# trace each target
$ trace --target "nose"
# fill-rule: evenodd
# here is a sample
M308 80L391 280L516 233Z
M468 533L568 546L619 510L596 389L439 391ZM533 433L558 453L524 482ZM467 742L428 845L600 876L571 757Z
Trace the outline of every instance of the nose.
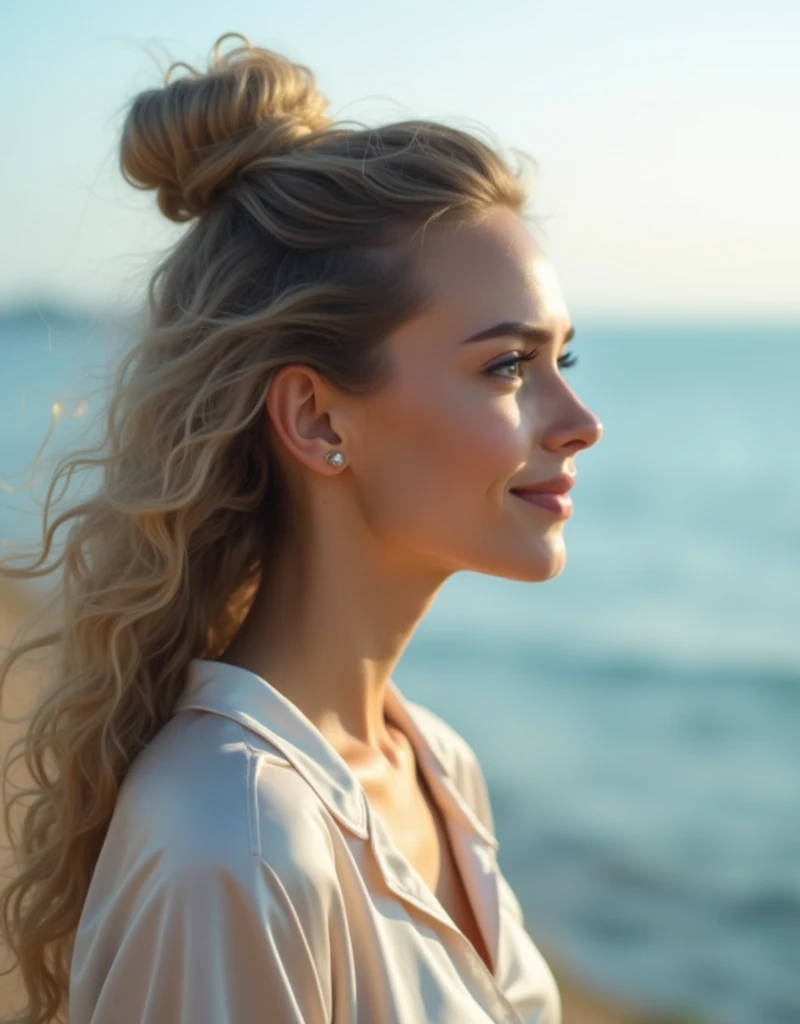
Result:
M604 430L602 422L585 406L587 414L587 423L581 430L581 439L583 442L583 447L588 448L595 444L601 439Z
M558 415L554 417L549 429L545 429L544 446L563 453L566 449L571 454L592 447L601 439L604 430L602 422L585 404L580 401L571 389L567 388L570 400L561 406Z
M599 441L603 433L603 426L600 420L587 410L589 414L582 425L572 431L569 440L566 444L570 446L572 454L590 447Z

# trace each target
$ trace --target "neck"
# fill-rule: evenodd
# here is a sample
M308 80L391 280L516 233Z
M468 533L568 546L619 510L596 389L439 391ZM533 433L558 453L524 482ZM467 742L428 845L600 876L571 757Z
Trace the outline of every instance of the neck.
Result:
M386 743L384 704L388 680L415 630L448 575L417 564L406 554L402 557L347 526L357 518L335 515L335 502L325 503L324 526L282 546L265 570L261 584L243 625L220 660L239 665L258 674L294 703L337 749L368 746L378 751Z

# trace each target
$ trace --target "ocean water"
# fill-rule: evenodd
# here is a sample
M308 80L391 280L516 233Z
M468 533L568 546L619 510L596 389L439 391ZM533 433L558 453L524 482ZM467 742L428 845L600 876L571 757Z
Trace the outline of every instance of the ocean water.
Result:
M742 323L583 323L578 320L570 382L604 423L604 438L576 458L575 514L565 526L567 565L556 579L532 585L463 573L449 580L413 638L393 676L406 693L446 717L475 747L487 776L500 841L499 860L521 901L530 933L575 970L604 989L658 1007L694 1010L721 1024L796 1024L800 1021L800 376L800 325L767 326ZM55 400L63 410L47 453L65 450L98 406L96 368L113 358L117 344L110 331L49 314L0 321L4 373L0 379L0 530L5 544L36 541L42 531L29 497L7 488L43 441ZM34 486L43 497L46 476Z

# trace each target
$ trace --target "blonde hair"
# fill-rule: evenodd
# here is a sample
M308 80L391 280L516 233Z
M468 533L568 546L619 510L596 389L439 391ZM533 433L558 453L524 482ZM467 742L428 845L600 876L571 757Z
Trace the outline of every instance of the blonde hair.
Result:
M292 522L287 493L270 456L265 394L273 373L284 364L306 364L348 393L370 392L389 381L391 370L381 339L428 301L403 242L435 220L476 218L498 204L522 213L528 190L496 148L461 130L430 121L410 120L377 127L334 125L310 69L248 43L222 55L219 38L205 73L178 62L169 67L162 86L134 96L121 133L120 162L123 177L136 188L155 189L160 210L173 221L192 223L156 268L147 289L147 324L116 370L104 423L105 440L59 461L45 502L42 552L22 570L0 562L0 571L9 578L32 579L59 570L60 627L11 646L0 663L0 696L12 665L32 649L54 647L54 676L22 736L8 750L3 770L22 759L33 784L4 799L6 827L12 836L11 807L27 801L15 850L14 877L1 896L2 932L26 987L29 1006L7 1024L36 1024L65 1019L72 947L85 896L126 770L170 716L191 657L220 657L238 630L269 560L269 551ZM103 470L98 492L47 522L55 482L94 468ZM56 528L70 523L63 554L46 566ZM190 73L169 81L178 66Z

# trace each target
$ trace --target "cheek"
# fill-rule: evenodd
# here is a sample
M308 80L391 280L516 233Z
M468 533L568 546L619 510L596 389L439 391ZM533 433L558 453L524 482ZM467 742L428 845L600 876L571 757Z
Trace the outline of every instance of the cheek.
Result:
M366 485L373 524L395 533L404 531L422 541L422 533L430 540L444 533L453 538L460 524L467 528L483 523L501 510L502 492L528 458L530 441L521 425L518 406L513 397L490 393L489 387L459 381L448 389L428 390L423 383L398 390L371 410L368 429Z

